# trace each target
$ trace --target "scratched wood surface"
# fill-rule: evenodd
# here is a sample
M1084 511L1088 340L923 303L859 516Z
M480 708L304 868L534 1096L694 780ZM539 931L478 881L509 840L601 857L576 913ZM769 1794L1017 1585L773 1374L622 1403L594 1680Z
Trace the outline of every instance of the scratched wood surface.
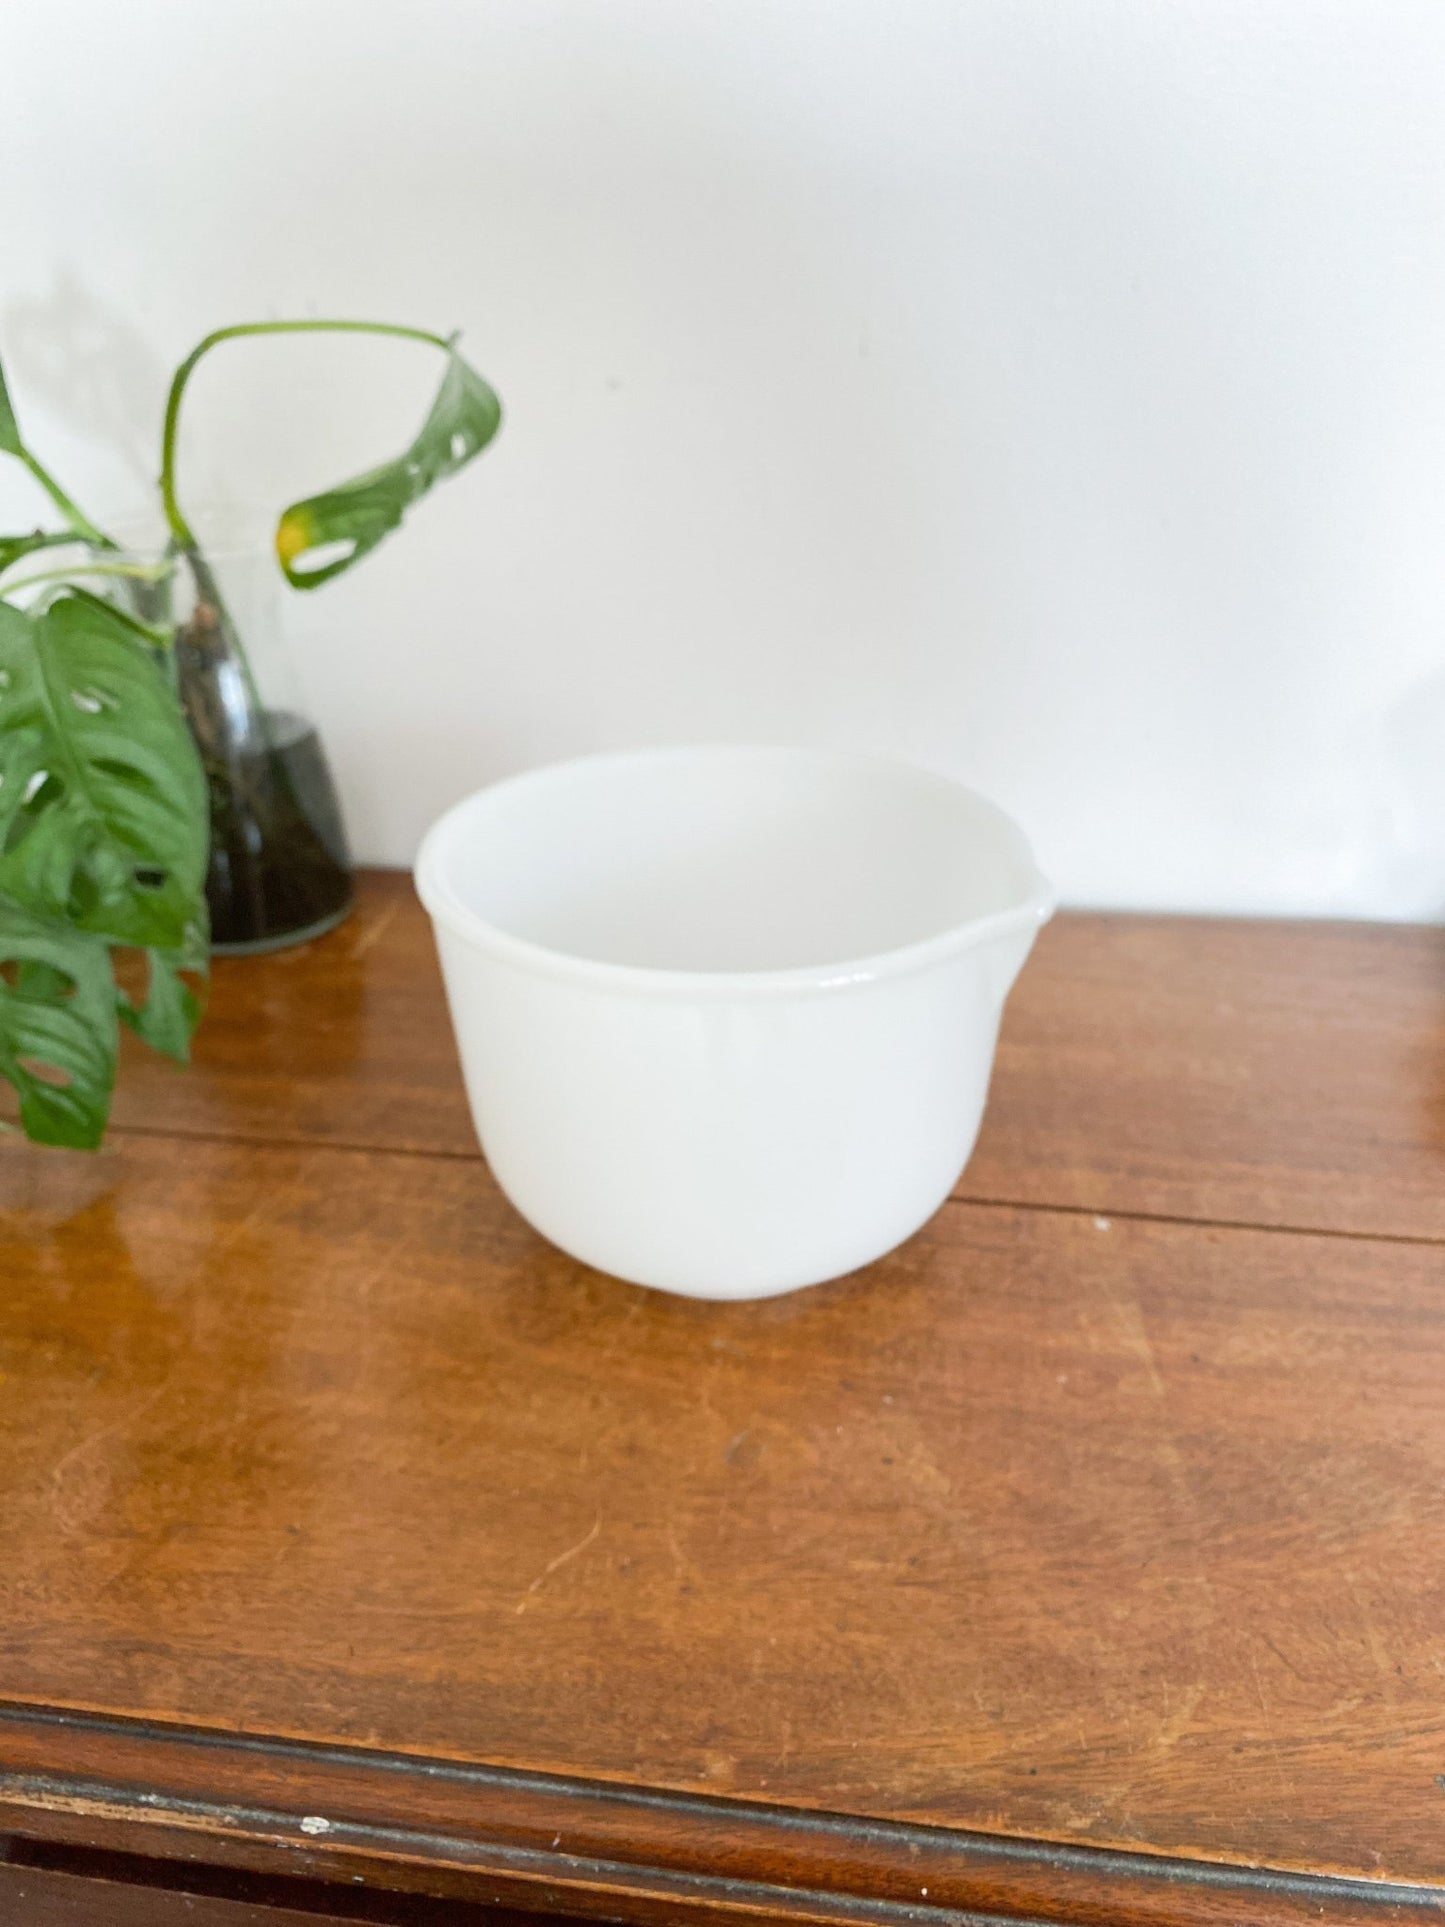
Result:
M0 1152L0 1461L5 1467L7 1555L0 1583L0 1677L8 1698L1043 1838L1445 1882L1445 1257L1440 1248L954 1204L899 1254L849 1281L758 1306L708 1306L640 1291L571 1264L521 1226L474 1160L134 1137L99 1155Z
M1008 1007L989 1113L961 1197L1445 1241L1445 931L1415 927L1077 915L1061 915L1045 931ZM122 1128L475 1155L426 920L404 874L376 871L363 878L359 914L321 943L268 958L220 961L214 1005L196 1052L205 1076L187 1076L136 1049L114 1115Z
M1438 931L1072 916L1049 928L1011 1003L985 1135L955 1200L906 1248L856 1278L763 1306L705 1306L642 1292L579 1267L536 1239L499 1197L470 1135L426 927L404 877L369 876L355 920L310 949L222 966L194 1071L132 1061L109 1148L95 1157L0 1145L0 1832L461 1900L653 1923L958 1922L967 1914L1142 1927L1445 1919L1445 937Z

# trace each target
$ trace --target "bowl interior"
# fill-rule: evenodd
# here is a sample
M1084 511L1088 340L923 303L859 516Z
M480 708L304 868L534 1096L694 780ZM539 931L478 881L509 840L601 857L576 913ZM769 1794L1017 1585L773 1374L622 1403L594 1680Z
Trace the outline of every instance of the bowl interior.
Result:
M422 864L453 905L497 930L567 956L602 963L676 972L746 973L841 965L910 945L1026 904L1039 890L1038 875L1023 837L1003 814L961 786L905 765L826 752L761 749L698 749L597 757L528 774L481 792L453 810L434 832Z

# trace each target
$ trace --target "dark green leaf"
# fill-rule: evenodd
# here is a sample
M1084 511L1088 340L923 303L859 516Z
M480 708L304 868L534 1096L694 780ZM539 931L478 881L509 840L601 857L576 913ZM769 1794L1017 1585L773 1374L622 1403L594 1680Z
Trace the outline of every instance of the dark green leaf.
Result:
M204 778L189 728L142 628L110 603L72 588L34 615L0 602L0 891L38 917L139 947L180 948L199 913L208 841L208 813Z
M0 963L16 967L0 977L0 1074L18 1091L22 1128L36 1142L90 1149L100 1142L108 1114L115 1074L117 1041L115 994L108 946L101 939L41 922L13 903L0 899Z
M24 447L9 397L2 364L0 367L0 451L19 456L24 454Z
M145 1002L138 1006L123 992L118 992L119 1016L153 1048L183 1063L188 1062L191 1039L204 1011L204 998L185 981L182 971L204 978L208 967L208 939L204 922L190 927L185 945L175 950L150 949L147 953L148 987Z
M407 509L438 482L459 470L492 440L501 422L501 405L491 387L452 348L443 381L420 433L401 457L333 489L298 502L284 511L277 528L276 545L281 567L294 588L313 588L350 567L400 524Z
M0 572L3 572L26 555L45 548L56 547L76 547L79 539L73 531L36 531L26 534L0 537Z

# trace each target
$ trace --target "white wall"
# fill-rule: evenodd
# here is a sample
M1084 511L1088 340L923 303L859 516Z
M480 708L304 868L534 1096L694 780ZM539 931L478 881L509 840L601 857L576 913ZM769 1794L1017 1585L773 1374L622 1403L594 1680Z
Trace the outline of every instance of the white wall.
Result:
M167 369L204 329L234 317L344 312L458 327L509 408L499 443L351 578L292 608L362 854L400 863L436 810L485 778L599 745L740 737L864 741L961 773L1017 812L1074 902L1437 917L1445 913L1445 11L1431 0L270 0L7 0L0 43L0 339L31 434L98 512L125 514L143 500ZM245 346L198 379L186 474L191 490L281 501L399 449L419 419L435 370L405 349ZM0 474L0 526L34 515L38 501L14 473Z

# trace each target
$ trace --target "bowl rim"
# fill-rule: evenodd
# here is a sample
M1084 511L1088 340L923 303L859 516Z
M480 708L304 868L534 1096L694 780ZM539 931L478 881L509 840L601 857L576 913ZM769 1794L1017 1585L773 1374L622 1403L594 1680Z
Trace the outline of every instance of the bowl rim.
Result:
M828 991L881 982L922 970L998 940L1036 931L1051 917L1058 901L1019 825L1004 810L970 786L908 760L875 752L790 744L708 743L602 751L537 766L487 784L459 799L434 821L423 837L413 868L415 889L433 923L477 950L528 973L602 989L647 996L748 997ZM900 946L824 964L741 971L693 971L623 964L562 951L506 931L460 900L445 874L445 848L463 817L482 797L564 781L583 771L606 766L692 760L707 756L775 758L892 774L964 799L1014 845L1029 882L1016 903Z

